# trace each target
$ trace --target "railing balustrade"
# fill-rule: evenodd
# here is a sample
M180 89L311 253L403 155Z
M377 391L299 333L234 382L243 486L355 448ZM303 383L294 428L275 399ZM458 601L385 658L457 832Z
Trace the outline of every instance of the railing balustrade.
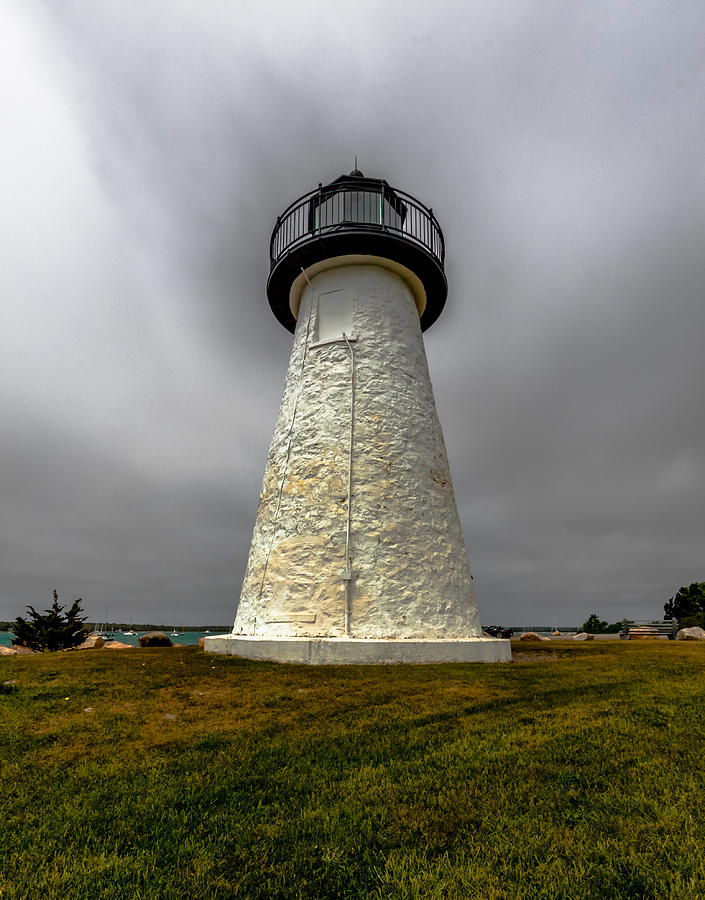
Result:
M443 267L445 252L443 235L432 211L405 192L391 188L383 181L371 183L367 179L365 185L358 182L337 182L310 192L298 199L279 217L271 239L270 256L272 269L290 250L318 237L341 231L360 231L383 232L424 247Z

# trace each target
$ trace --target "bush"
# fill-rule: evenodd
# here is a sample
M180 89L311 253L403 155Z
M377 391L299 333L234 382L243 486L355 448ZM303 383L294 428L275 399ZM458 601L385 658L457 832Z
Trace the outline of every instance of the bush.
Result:
M29 619L18 616L10 628L14 635L13 644L28 647L36 651L55 651L76 647L86 639L90 629L85 625L85 617L81 616L81 598L74 601L68 612L64 615L64 606L59 605L57 593L54 589L52 606L41 615L31 606L27 607Z
M692 583L688 586L682 586L675 595L666 602L664 609L666 619L676 618L680 621L687 617L693 617L705 614L705 582Z
M593 613L588 618L581 627L580 631L590 634L600 634L617 633L621 630L622 624L621 622L610 624L604 620L600 620L598 616Z
M679 628L700 627L705 629L705 614L700 614L698 615L688 616L678 620L678 624Z

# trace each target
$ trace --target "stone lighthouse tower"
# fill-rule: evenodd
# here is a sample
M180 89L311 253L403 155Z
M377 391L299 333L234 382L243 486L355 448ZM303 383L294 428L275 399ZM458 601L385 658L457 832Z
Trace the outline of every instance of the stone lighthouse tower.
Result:
M381 179L369 178L356 170L295 200L278 219L271 240L271 270L267 286L269 304L278 321L295 335L282 403L267 462L248 563L232 634L206 638L206 650L255 658L310 663L359 663L461 661L498 661L510 658L509 642L483 637L421 335L441 314L447 296L443 235L431 210Z

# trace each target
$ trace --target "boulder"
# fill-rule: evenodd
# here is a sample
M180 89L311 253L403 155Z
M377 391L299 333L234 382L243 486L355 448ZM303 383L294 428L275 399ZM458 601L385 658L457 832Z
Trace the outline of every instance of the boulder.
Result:
M109 642L105 645L105 649L112 650L132 649L132 645L114 640Z
M589 641L594 640L594 635L585 632L581 632L573 636L573 640L580 641Z
M550 641L549 637L540 635L535 632L525 632L520 635L519 639L522 641Z
M18 650L14 647L0 646L0 656L16 655Z
M78 645L76 649L80 650L97 649L101 649L105 644L104 639L98 635L93 636L88 636L85 641Z
M205 644L205 637L202 636L199 640L199 641L198 645L200 650L204 650Z
M677 640L694 641L705 641L705 630L697 626L686 628L680 629L677 634Z
M20 645L13 645L13 649L14 649L17 655L33 655L37 652L29 647L24 646Z
M138 639L139 647L172 647L173 645L171 640L164 632L154 631L143 634Z
M654 626L645 625L641 626L630 626L629 629L628 640L660 640L659 630Z

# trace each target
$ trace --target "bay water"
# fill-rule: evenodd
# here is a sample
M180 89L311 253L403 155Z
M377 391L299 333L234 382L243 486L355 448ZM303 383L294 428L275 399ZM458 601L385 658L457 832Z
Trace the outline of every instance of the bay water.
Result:
M191 631L175 634L170 631L165 629L163 633L167 634L175 645L188 645L186 646L198 645L199 639L204 636L211 634L230 633L227 629L218 630L212 629L209 631ZM112 632L115 641L137 647L138 643L139 634L133 635L126 635L119 631ZM0 631L0 646L11 646L14 635L10 632L6 632Z

